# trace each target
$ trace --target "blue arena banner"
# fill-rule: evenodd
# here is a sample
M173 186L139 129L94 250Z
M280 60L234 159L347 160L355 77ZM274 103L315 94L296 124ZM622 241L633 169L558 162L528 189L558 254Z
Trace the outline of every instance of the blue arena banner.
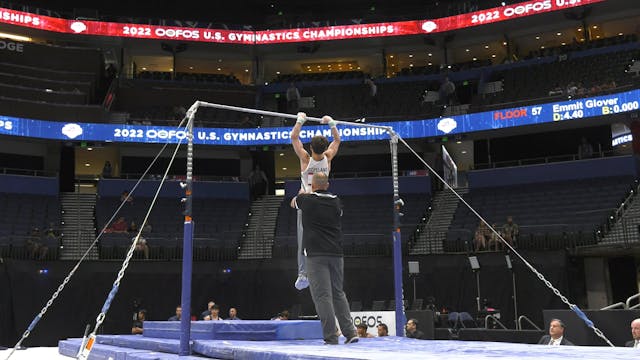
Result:
M378 125L391 126L403 138L421 138L490 130L521 126L581 119L639 110L640 89L625 92L601 96L492 111L431 119L376 123ZM175 143L187 136L185 132L172 127L162 126L128 125L78 122L70 123L38 120L0 116L0 135L16 136L62 140L133 143ZM227 128L194 128L194 143L204 145L222 145L241 146L290 144L290 128L276 127L247 129ZM338 126L343 141L363 141L389 139L384 129L353 126ZM303 127L301 134L303 141L317 135L324 135L330 138L330 131L326 125L308 125Z

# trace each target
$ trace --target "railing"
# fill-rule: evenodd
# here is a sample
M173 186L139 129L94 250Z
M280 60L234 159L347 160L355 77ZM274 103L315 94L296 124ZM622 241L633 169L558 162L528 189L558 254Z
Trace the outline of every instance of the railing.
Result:
M489 319L492 319L496 324L502 328L502 329L507 330L507 327L499 321L499 319L494 315L490 314L485 317L485 329L489 329Z
M606 242L615 242L617 243L622 242L626 245L628 245L630 241L629 230L627 224L627 218L625 215L626 210L629 208L640 190L640 182L636 180L630 191L620 205L613 210L606 222L601 226L602 230L598 232L602 241L611 231L614 225L617 223L622 226L623 231L623 235L622 239L615 237Z
M640 293L633 295L626 299L626 302L620 302L609 305L600 309L601 310L609 310L621 308L622 309L635 309L640 308L640 301L638 304L631 306L632 301L640 299Z
M204 175L194 176L194 181L212 181L235 182L248 182L247 178L243 178L234 176L226 176ZM116 179L138 179L144 174L132 173L121 173L119 177L110 177ZM168 175L166 181L180 181L184 180L184 175ZM147 174L145 179L150 180L161 180L162 176L161 174Z
M219 234L218 238L200 237L193 238L193 257L194 261L229 261L237 259L238 245L242 232L240 231L227 231ZM162 261L182 260L182 250L183 238L178 236L172 237L144 236L148 247L148 258L145 258L144 251L136 251L134 255L134 259L145 260L164 260ZM134 234L122 234L113 238L110 234L104 234L100 242L100 259L107 260L122 260L127 250L131 243Z
M573 249L579 246L592 245L597 243L595 229L598 224L577 224L554 224L526 225L520 226L520 235L516 242L516 247L523 249L551 250L558 249ZM452 228L447 231L435 231L418 227L414 236L409 242L411 254L452 253L462 253L498 251L503 247L500 243L495 246L487 244L484 249L476 250L474 246L474 236L475 230L465 229L456 229ZM419 236L427 239L425 241L418 241Z
M474 170L508 167L551 163L581 160L578 154L565 154L563 155L557 155L542 157L531 158L515 160L486 163L479 163L474 165ZM610 150L608 151L600 151L594 152L592 157L588 159L618 156L620 155L614 150Z
M617 302L619 303L612 304L604 307L599 310L610 310L619 308L626 309L628 308L625 303L621 302Z
M630 305L633 300L640 299L640 293L637 294L632 296L627 299L625 303L627 309L635 309L640 308L640 302L637 304L633 306Z
M23 175L29 176L50 177L57 177L58 173L54 171L43 170L23 169L16 168L2 167L0 170L0 174Z
M43 261L57 260L59 256L60 242L60 237L56 237L21 235L10 235L0 237L0 258L9 258L19 260L45 260Z
M540 331L543 330L534 323L534 322L524 315L521 315L517 320L517 326L518 326L517 330L522 330L522 320L524 320L529 324L535 328L535 329Z
M359 234L347 233L343 233L343 251L345 256L349 257L372 256L378 256L382 257L391 255L392 251L392 230L390 224L388 233L357 233ZM276 235L273 248L273 257L283 258L296 256L297 252L297 241L295 235ZM408 254L408 247L404 241L403 248L403 253Z

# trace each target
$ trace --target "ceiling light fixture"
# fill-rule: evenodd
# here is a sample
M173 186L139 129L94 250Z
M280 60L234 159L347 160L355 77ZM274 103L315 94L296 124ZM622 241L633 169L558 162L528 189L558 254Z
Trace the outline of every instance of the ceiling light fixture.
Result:
M10 33L0 32L0 38L4 38L13 40L18 41L29 42L33 41L31 37L13 34Z

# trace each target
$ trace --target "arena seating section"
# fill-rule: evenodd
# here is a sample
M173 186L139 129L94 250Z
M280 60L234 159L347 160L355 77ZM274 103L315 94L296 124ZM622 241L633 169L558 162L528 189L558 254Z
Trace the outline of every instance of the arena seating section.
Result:
M7 193L0 193L0 214L4 214L0 218L0 258L7 257L18 259L34 259L38 256L33 256L27 251L26 244L27 240L36 241L48 247L47 259L57 259L60 242L57 237L48 237L43 234L52 222L55 230L59 229L60 219L60 208L57 196L31 195ZM34 228L39 228L39 235L31 235Z
M391 196L383 195L372 195L370 196L341 196L344 213L342 221L344 253L348 256L387 256L391 254L391 236L393 228L393 211L392 206L393 202ZM296 211L289 206L289 202L285 200L281 205L278 216L276 230L276 237L273 251L274 257L281 256L295 256L297 249L297 242L296 238L297 230L297 218ZM403 215L401 228L402 238L405 244L413 233L430 200L427 194L413 194L404 196L405 206L402 211Z
M104 61L101 49L43 45L32 43L23 43L24 52L12 51L3 51L0 56L0 106L3 115L51 120L70 121L86 121L90 119L95 122L101 122L107 118L103 108L95 104L102 104L105 89L109 80L104 78Z
M149 79L141 80L126 80L122 82L117 94L114 106L114 111L129 113L129 123L153 123L161 125L176 125L185 115L188 108L197 100L243 107L255 107L256 90L252 87L235 84L224 84L204 82L180 81L161 81ZM236 128L241 127L254 127L257 123L254 117L238 112L202 107L197 110L195 121L196 126ZM171 96L167 96L170 92Z
M196 226L197 235L194 239L194 260L228 260L235 259L238 245L246 222L249 210L249 201L222 199L194 199L193 208L194 218L198 219ZM150 248L150 258L159 259L181 259L184 220L181 214L184 208L179 199L159 198L149 218L152 230L149 234L143 234ZM135 233L104 233L100 242L100 254L102 259L119 259L123 257ZM134 201L126 204L120 211L119 216L123 216L128 223L134 222L140 226L151 203L151 198L136 197ZM120 204L120 198L105 197L98 200L96 207L96 216L98 229L102 229Z
M614 80L618 88L630 84L631 79L624 71L634 58L639 58L640 52L636 49L632 50L624 50L590 56L580 56L576 54L564 61L549 63L540 63L525 67L519 67L509 70L495 72L492 76L490 81L502 80L504 84L504 91L497 93L493 96L487 97L487 102L491 104L527 100L532 103L540 99L549 97L549 92L558 87L564 89L570 82L579 83L589 91L595 86L600 86ZM567 95L557 95L561 97Z
M139 72L134 79L121 81L113 110L129 114L128 123L142 123L171 124L183 117L186 110L196 99L245 107L255 107L259 92L263 92L262 99L278 93L282 97L291 81L295 83L303 97L314 97L314 109L303 109L311 114L329 114L339 118L367 117L371 121L389 121L443 116L443 107L438 103L422 102L425 91L437 92L445 75L450 77L458 89L454 104L470 104L461 111L475 112L526 103L551 101L566 98L566 94L549 95L550 91L558 88L565 89L571 83L581 84L586 90L583 96L628 89L634 80L625 71L633 59L640 58L639 46L635 35L627 35L552 48L532 52L520 61L498 64L482 59L443 66L439 64L401 69L393 78L374 78L377 88L377 96L372 100L368 95L369 88L363 81L371 76L360 71L317 73L280 74L263 87L241 85L232 74L211 74L177 73L174 80L168 72ZM269 126L254 116L214 109L202 109L196 116L199 126L224 127L244 127ZM482 90L484 83L502 82L502 91L485 95ZM615 81L616 88L597 89L602 85Z
M514 222L520 226L520 235L517 241L517 247L527 249L560 249L596 243L596 233L599 227L621 202L633 184L633 177L621 177L615 176L573 181L554 182L474 189L464 196L465 200L491 223L496 223L500 228L506 221L507 216L513 216ZM468 251L472 249L473 235L478 225L478 219L467 209L461 205L456 212L444 245L445 251Z
M239 80L234 75L220 74L211 74L189 73L179 72L175 74L175 80L196 83L210 83L233 84L240 84ZM137 79L155 80L171 80L172 74L168 72L148 71L141 71L136 76Z

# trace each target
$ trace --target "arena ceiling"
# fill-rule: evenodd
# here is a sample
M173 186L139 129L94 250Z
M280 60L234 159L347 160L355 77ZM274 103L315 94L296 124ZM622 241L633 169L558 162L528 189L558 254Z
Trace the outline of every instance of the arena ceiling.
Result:
M232 24L246 24L263 26L282 21L291 22L302 21L347 19L354 18L365 19L369 22L402 19L432 18L435 11L441 16L452 11L462 13L501 5L501 3L513 3L521 0L425 0L421 1L413 0L398 1L390 0L351 0L347 1L335 0L308 1L272 0L195 1L134 1L114 0L106 2L97 2L89 4L85 1L75 0L52 0L48 1L38 0L24 0L17 3L73 14L89 15L98 13L102 17L119 17L123 16L136 17L210 21Z

